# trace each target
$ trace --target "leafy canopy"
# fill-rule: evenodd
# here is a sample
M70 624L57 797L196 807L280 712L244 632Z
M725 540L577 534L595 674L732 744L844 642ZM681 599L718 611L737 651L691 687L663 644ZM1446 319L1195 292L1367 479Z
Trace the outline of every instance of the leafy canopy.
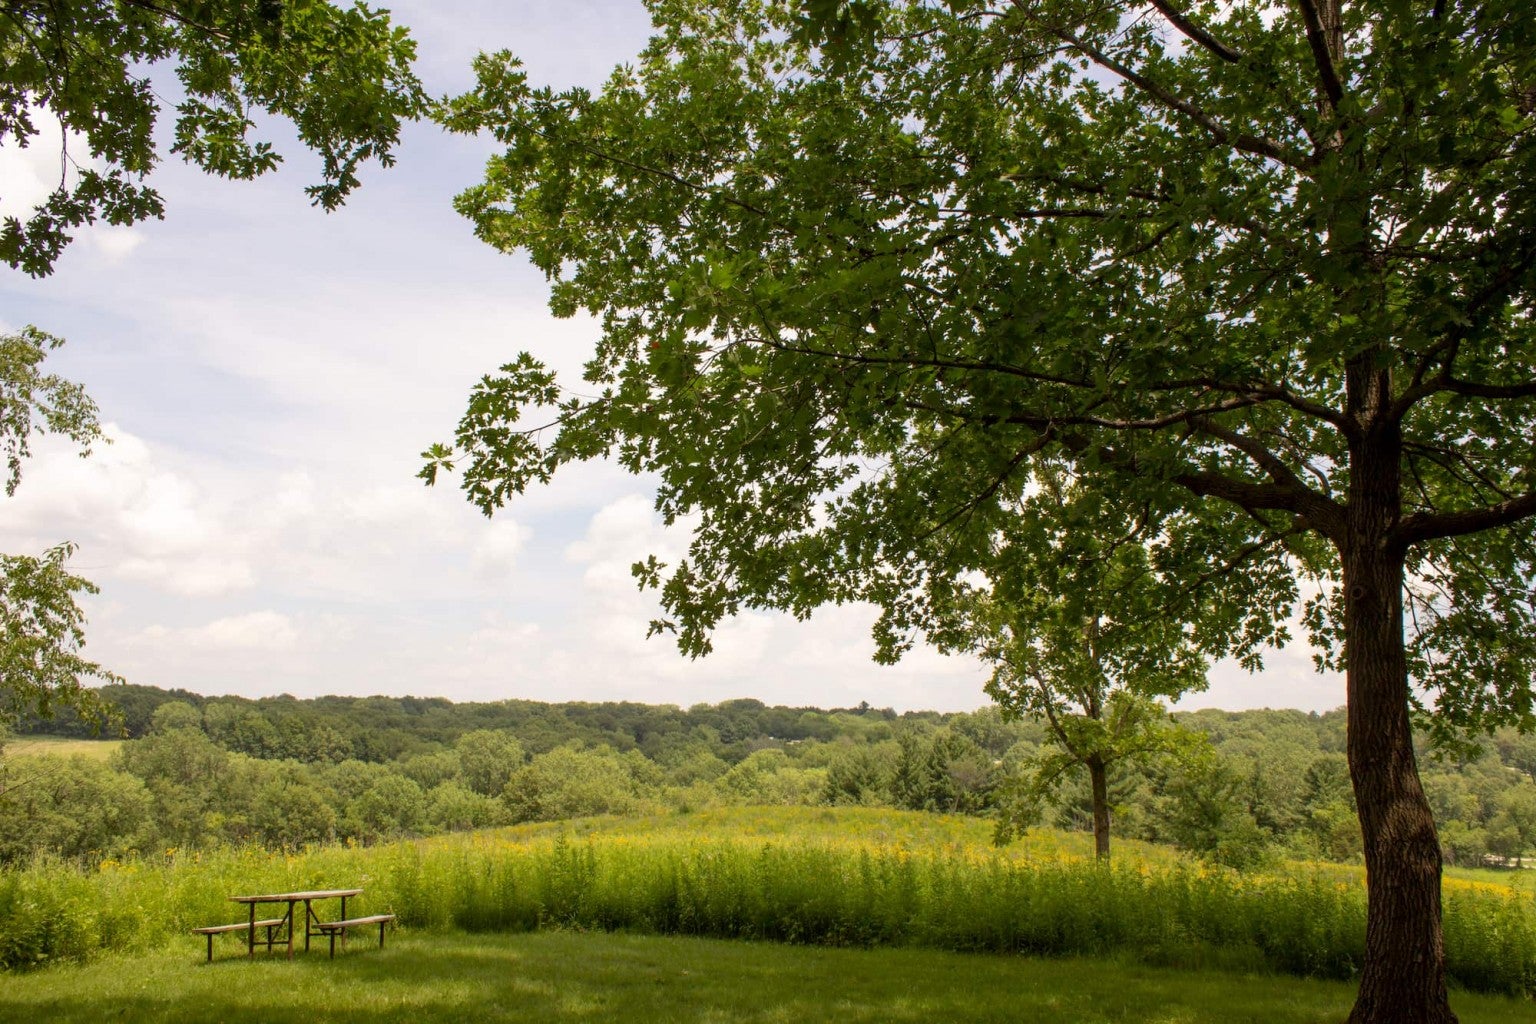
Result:
M477 387L453 445L429 449L426 476L462 461L468 494L487 511L569 462L606 455L659 478L658 506L668 519L696 515L687 561L640 566L641 583L657 586L684 651L702 653L719 618L753 605L807 613L819 603L865 598L884 608L883 653L892 657L928 626L932 590L1006 556L1011 522L1064 516L1031 493L1031 477L1055 465L1084 490L1144 510L1152 571L1185 585L1167 611L1229 607L1200 637L1203 653L1256 657L1298 607L1324 662L1346 668L1349 757L1371 890L1356 1021L1454 1021L1445 990L1439 847L1415 763L1409 706L1433 702L1436 731L1535 721L1531 681L1536 665L1536 445L1536 326L1536 9L1527 0L1238 3L1166 0L871 0L768 3L755 0L654 0L655 38L634 67L617 70L600 93L532 89L510 56L482 58L477 89L448 110L452 127L489 130L507 147L459 204L488 244L525 251L552 279L552 309L600 315L604 332L577 392L525 354ZM519 425L541 406L556 410L550 431Z
M712 625L746 605L806 613L821 602L868 598L885 607L884 651L894 655L924 623L927 586L994 563L1012 521L1053 512L1030 496L1030 473L1050 464L1146 513L1154 572L1188 583L1188 606L1223 604L1237 617L1204 635L1206 653L1254 653L1284 635L1308 579L1319 591L1302 609L1325 663L1342 663L1341 557L1366 533L1406 560L1410 669L1450 723L1529 722L1536 639L1529 591L1535 450L1527 444L1536 411L1529 304L1536 254L1533 13L1524 2L1354 5L1339 11L1336 36L1312 30L1313 5L1195 4L861 3L828 55L796 8L747 0L657 0L652 45L597 93L532 88L510 54L481 58L478 89L451 105L450 127L491 132L507 147L458 203L488 244L525 251L551 277L553 310L601 316L604 332L581 385L564 385L527 353L476 388L454 444L430 449L425 475L462 463L468 495L487 512L568 462L606 455L659 478L658 506L667 518L699 516L686 562L641 567L641 581L658 587L684 651L705 652ZM1378 505L1358 460L1379 449L1402 480ZM553 409L554 427L524 429L523 415Z
M149 73L155 64L173 61L181 92L170 150L212 174L247 180L273 169L281 159L270 143L252 137L260 110L291 119L301 142L322 157L322 180L306 189L316 204L332 211L359 185L358 167L370 158L390 166L402 121L422 115L427 101L410 65L416 48L404 30L361 3L342 9L321 0L62 0L16 0L0 7L0 143L58 145L61 170L59 185L26 221L9 216L0 230L0 259L35 276L49 274L75 228L99 220L124 225L163 214L163 200L144 180L158 160L154 135L164 100ZM62 139L40 138L38 108L46 108L62 125ZM83 137L85 153L71 153L69 132Z

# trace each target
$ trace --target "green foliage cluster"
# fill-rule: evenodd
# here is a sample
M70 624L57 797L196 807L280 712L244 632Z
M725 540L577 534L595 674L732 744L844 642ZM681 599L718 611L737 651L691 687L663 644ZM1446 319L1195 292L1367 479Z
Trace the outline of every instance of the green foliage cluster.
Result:
M23 147L38 141L47 123L37 116L43 107L80 140L59 139L61 164L74 169L25 220L9 215L0 226L0 259L35 276L48 275L77 228L101 220L121 225L163 215L163 197L143 181L159 159L155 136L165 91L178 92L172 151L207 172L234 179L250 179L272 170L282 159L270 143L252 138L259 110L290 119L301 143L322 158L322 181L306 189L316 205L335 210L359 184L358 171L370 159L390 166L402 123L422 115L428 101L411 68L416 46L404 30L361 3L342 9L321 0L227 0L220 2L126 0L115 4L76 0L63 3L6 5L0 14L0 53L4 58L0 104L0 139ZM174 63L178 90L150 79L149 68ZM90 162L71 159L70 145L89 153Z
M28 716L49 716L57 708L68 708L98 729L106 707L87 681L118 682L118 677L83 656L85 615L76 602L77 595L96 593L96 586L64 567L75 547L67 542L54 545L41 556L0 554L0 725ZM88 455L92 444L103 440L97 407L80 385L42 369L48 354L63 342L31 326L12 333L0 334L0 451L5 463L4 495L13 496L20 483L23 463L30 456L33 435L50 434L66 437ZM3 116L0 112L0 140L4 137Z
M126 741L110 765L35 755L0 757L0 864L19 864L40 853L92 861L144 851L250 845L289 850L335 841L368 843L532 821L743 805L881 806L990 818L1001 842L1036 824L1092 832L1094 803L1087 771L1069 769L1047 795L1032 783L1049 735L1040 723L1008 720L995 709L959 714L770 707L751 699L684 708L635 704L464 704L412 698L210 699L183 692L122 685L108 689L137 738ZM1198 711L1174 716L1187 741L1178 753L1111 774L1110 799L1118 836L1174 846L1225 866L1260 869L1282 857L1357 863L1363 848L1345 758L1343 713ZM1536 737L1505 730L1480 752L1425 758L1425 784L1452 863L1465 866L1509 864L1536 848Z
M858 839L891 813L851 808L835 812L802 810L774 842L753 835L742 812L694 820L696 832L602 835L490 833L425 842L399 842L367 849L330 846L294 856L245 849L159 857L86 869L50 858L0 875L0 963L9 968L90 957L101 951L192 941L186 929L228 917L230 892L293 889L356 882L367 888L358 911L392 910L405 928L519 932L547 926L850 946L902 946L1051 955L1112 953L1152 964L1226 967L1345 979L1357 971L1364 944L1365 892L1357 877L1323 867L1255 877L1186 863L1155 868L1040 856L1033 860L968 848L896 846ZM1464 886L1447 893L1446 932L1452 976L1471 989L1519 993L1536 991L1536 909L1530 897L1494 887ZM847 837L842 843L815 839L829 825ZM918 822L895 825L916 833Z

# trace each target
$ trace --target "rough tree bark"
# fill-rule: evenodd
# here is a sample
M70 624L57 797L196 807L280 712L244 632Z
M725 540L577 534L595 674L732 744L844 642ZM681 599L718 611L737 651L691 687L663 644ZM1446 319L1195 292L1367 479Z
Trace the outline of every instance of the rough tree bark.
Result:
M1384 414L1392 399L1391 370L1376 368L1369 353L1349 367L1346 399L1352 419L1360 428L1350 443L1350 487L1346 534L1340 552L1344 576L1348 762L1362 826L1368 883L1367 950L1357 998L1349 1024L1455 1024L1448 1000L1441 922L1441 856L1431 811L1421 785L1412 741L1403 615L1404 552L1390 537L1402 514L1400 424Z
M1110 820L1107 790L1107 765L1101 757L1092 756L1085 761L1089 772L1091 785L1095 848L1096 858L1101 861L1106 861L1110 856Z

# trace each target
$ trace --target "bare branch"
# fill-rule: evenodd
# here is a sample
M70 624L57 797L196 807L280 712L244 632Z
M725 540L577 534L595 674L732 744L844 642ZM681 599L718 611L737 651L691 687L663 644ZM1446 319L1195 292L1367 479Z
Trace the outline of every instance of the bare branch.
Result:
M1298 394L1284 385L1261 382L1224 381L1217 378L1197 377L1152 384L1147 390L1161 392L1199 388L1250 397L1255 405L1260 401L1277 401L1306 415L1326 422L1347 434L1356 429L1356 425L1341 411Z
M1515 249L1514 259L1504 264L1481 289L1467 300L1462 309L1463 319L1421 356L1411 384L1393 404L1390 417L1400 420L1419 401L1433 394L1446 391L1475 397L1500 398L1520 398L1536 396L1536 391L1527 391L1527 384L1503 385L1482 385L1454 379L1453 373L1462 340L1508 299L1536 266L1536 246L1528 242ZM1457 391L1458 388L1512 388L1509 393L1481 393L1475 390ZM1441 372L1426 379L1429 369L1438 363Z
M1207 584L1231 574L1244 567L1254 557L1278 545L1282 545L1292 538L1302 535L1306 532L1305 526L1296 526L1291 529L1279 532L1270 532L1257 540L1239 549L1232 557L1216 567L1195 577L1188 588L1192 592L1197 592Z
M1088 381L1035 372L1013 365L982 360L952 360L939 357L922 357L907 354L891 356L874 355L862 353L845 353L793 344L776 339L764 333L757 340L766 346L782 352L826 358L841 362L865 365L880 365L981 372L993 372L1043 383L1056 384L1073 388L1087 388L1091 386Z
M1100 209L1085 207L1043 207L1041 208L1024 208L997 213L977 214L966 208L939 208L937 212L942 214L969 217L984 217L992 219L1042 220L1047 219L1106 219L1110 213Z
M1196 422L1196 429L1202 434L1216 439L1244 454L1263 470L1279 488L1293 496L1293 504L1288 510L1298 513L1330 539L1342 537L1345 525L1343 508L1331 498L1314 490L1280 458L1255 439L1209 421ZM1260 508L1278 506L1250 505L1239 502L1250 513Z
M144 0L122 0L124 6L134 7L178 23L206 34L225 40L230 40L229 34L210 25L191 19L181 11Z
M979 507L994 496L1028 457L1044 449L1054 439L1048 430L1043 433L1031 444L1018 451L1003 469L986 488L957 506L918 538L920 542L946 530L960 520L972 516Z

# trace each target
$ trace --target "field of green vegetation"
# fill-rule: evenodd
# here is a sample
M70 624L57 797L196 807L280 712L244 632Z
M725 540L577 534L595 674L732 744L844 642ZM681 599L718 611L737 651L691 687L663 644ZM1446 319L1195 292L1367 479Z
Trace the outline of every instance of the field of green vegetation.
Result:
M863 806L965 814L982 830L1027 819L1071 831L1092 826L1087 778L1066 775L1043 805L1022 799L1017 784L1025 766L1051 746L1039 722L1006 719L995 709L959 714L774 707L750 699L684 708L624 703L453 702L418 698L207 698L191 693L128 685L102 688L121 711L127 742L71 744L38 736L45 728L87 741L92 726L66 714L53 722L26 721L20 735L0 744L0 793L11 792L0 817L0 864L22 863L40 851L89 861L146 851L252 845L284 850L336 842L370 843L528 822L743 805ZM1115 837L1175 847L1214 862L1256 870L1286 859L1359 864L1360 832L1344 754L1344 715L1262 710L1178 714L1177 724L1210 748L1205 758L1168 757L1118 769L1109 778ZM1468 867L1513 863L1536 848L1536 737L1505 728L1487 738L1480 750L1422 751L1422 775L1448 863Z
M998 846L998 822L1013 815L1008 777L1043 741L1037 726L988 711L951 715L775 708L751 700L684 709L635 705L454 704L405 698L239 701L124 687L126 741L16 735L0 747L0 969L9 972L0 1016L100 1020L103 1007L127 1007L128 1019L180 1019L187 1006L220 1006L217 1016L296 1020L317 1004L334 1020L463 1019L467 999L481 1019L600 1018L621 1002L635 1019L799 1020L828 1005L848 1019L1318 1020L1342 1018L1364 951L1365 888L1338 715L1203 712L1179 718L1210 743L1200 771L1155 762L1114 779L1114 859L1096 863L1081 780L1068 780L1035 825ZM1464 1020L1536 1020L1536 881L1514 865L1536 831L1536 745L1502 732L1482 752L1426 761L1425 784L1449 841L1444 907L1449 972ZM190 928L239 919L233 893L363 886L356 912L397 914L399 949L355 951L341 962L245 963L235 936L219 938L222 960L200 969L205 944ZM650 965L690 957L713 966L661 983ZM876 979L836 989L839 970Z
M89 866L44 858L0 875L0 963L14 971L147 949L177 949L193 961L202 947L187 929L239 918L226 897L236 893L361 885L358 913L393 912L408 933L521 933L551 928L748 940L835 947L914 948L970 953L1113 957L1122 963L1346 980L1355 974L1363 947L1365 894L1357 872L1334 865L1288 864L1272 874L1240 873L1157 850L1128 848L1113 867L1093 862L1083 836L1040 830L1002 851L991 846L976 819L879 808L719 808L709 812L533 825L363 847L336 845L291 854L251 848L165 853ZM1446 888L1446 939L1451 977L1465 989L1515 995L1536 993L1536 907L1531 896L1494 883L1450 881Z
M1174 970L1101 959L1046 959L959 954L907 949L856 950L556 930L514 935L403 931L381 952L365 942L333 962L321 956L221 960L205 967L191 946L8 977L0 993L0 1019L92 1024L108 1019L139 1023L256 1019L271 1024L310 1024L317 1020L358 1024L569 1021L704 1022L711 1024L785 1024L832 1019L850 1022L1007 1022L1015 1024L1320 1024L1342 1020L1354 996L1351 984L1227 972ZM1536 1021L1536 1004L1457 990L1451 999L1464 1024L1529 1024Z

